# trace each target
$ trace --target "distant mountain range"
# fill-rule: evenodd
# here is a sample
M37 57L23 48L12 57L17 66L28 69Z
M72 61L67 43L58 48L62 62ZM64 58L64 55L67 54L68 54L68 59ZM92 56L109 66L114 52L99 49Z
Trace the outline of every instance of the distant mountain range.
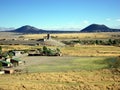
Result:
M33 34L38 33L71 33L80 32L78 31L70 31L56 30L47 30L39 29L35 27L27 25L23 26L17 29L9 31L10 32L14 32L21 33L28 34L32 33L30 34L35 33Z
M87 32L120 32L120 29L113 29L108 27L104 25L94 24L92 24L87 27L79 31L70 31L56 30L45 30L36 28L32 26L26 25L14 30L10 30L9 32L14 32L26 34L30 34L31 32L31 34L38 33L74 33Z

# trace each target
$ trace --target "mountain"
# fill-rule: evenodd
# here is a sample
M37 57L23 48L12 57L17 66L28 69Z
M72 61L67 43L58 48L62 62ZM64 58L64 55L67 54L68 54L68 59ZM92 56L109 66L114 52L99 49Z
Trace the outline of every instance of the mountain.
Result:
M17 29L16 29L8 32L14 32L26 34L30 34L31 32L31 34L40 33L77 33L81 31L72 31L58 30L47 30L39 29L29 25L24 25L26 26L23 26Z
M35 27L28 25L23 26L17 29L9 31L10 32L14 32L26 34L30 34L43 33L74 33L87 32L120 32L120 29L113 29L108 27L104 25L94 24L93 24L89 25L89 26L85 28L80 31L72 30L74 31L62 30L47 30L39 29Z
M26 25L24 26L23 26L19 28L12 31L11 32L24 33L28 33L26 34L31 33L38 33L42 32L40 33L45 32L45 30L39 29L32 26Z
M120 29L113 29L108 27L104 25L94 24L92 24L87 27L81 30L80 32L120 32Z

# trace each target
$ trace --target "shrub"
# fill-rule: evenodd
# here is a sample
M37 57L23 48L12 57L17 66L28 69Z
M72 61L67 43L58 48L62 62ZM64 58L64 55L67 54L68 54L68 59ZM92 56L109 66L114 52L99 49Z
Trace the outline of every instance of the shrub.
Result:
M0 56L2 53L2 47L0 45Z
M104 64L105 62L108 66L108 68L120 68L120 57L116 57L118 58L110 58L106 60L105 60Z
M43 46L43 52L46 56L48 51L48 50L46 46Z

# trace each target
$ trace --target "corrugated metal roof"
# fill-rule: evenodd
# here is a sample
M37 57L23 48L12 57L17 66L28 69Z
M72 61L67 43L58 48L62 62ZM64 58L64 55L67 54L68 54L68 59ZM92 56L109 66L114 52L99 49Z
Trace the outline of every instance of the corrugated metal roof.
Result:
M11 60L18 61L22 61L20 59L16 58L15 58Z
M2 60L0 60L0 62L8 64L12 64L12 63Z

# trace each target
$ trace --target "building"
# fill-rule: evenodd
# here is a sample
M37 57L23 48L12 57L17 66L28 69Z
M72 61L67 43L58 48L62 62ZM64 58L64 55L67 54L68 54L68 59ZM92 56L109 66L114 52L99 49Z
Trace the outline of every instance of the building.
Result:
M14 56L20 56L25 52L23 51L15 50L14 52L13 50Z
M4 60L0 60L0 62L1 62L3 67L12 67L13 66L11 62L8 62Z
M10 62L14 65L12 66L16 66L15 67L23 63L21 60L17 59L11 59Z
M8 68L4 68L3 70L5 74L13 74L14 73L14 69Z

